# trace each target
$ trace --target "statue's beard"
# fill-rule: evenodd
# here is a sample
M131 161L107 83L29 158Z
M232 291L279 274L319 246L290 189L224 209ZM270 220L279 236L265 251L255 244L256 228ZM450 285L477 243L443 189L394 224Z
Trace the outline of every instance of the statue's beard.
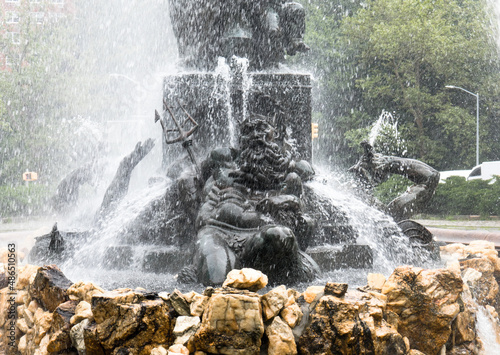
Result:
M234 174L238 182L243 183L253 188L264 189L276 188L279 184L283 182L287 174L290 161L289 157L281 152L279 146L275 143L260 139L257 141L253 140L244 146L240 156L240 171Z

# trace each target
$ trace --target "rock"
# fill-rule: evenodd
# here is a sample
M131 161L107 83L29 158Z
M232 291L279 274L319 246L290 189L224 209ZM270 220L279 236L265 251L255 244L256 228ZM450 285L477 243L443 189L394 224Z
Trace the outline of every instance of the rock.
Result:
M479 304L484 306L489 305L493 306L498 311L500 311L500 302L499 285L495 277L495 266L489 258L483 256L481 257L464 259L459 261L462 272L462 276L469 286L472 294Z
M26 353L27 349L27 336L25 335L23 335L19 340L17 348L19 352L23 354Z
M258 293L242 290L235 290L226 288L216 290L210 299L202 321L201 327L196 333L194 337L194 345L197 350L215 354L251 355L260 353L261 339L264 332L264 327L262 317L262 311Z
M367 275L368 287L373 290L380 291L381 291L386 280L386 278L383 274L375 273L370 273Z
M91 309L91 305L87 302L86 301L82 301L80 302L79 302L75 309L75 313L71 320L70 319L71 324L76 324L80 322L84 319L88 319L93 320L93 314Z
M40 307L37 301L36 300L32 300L28 305L28 310L34 314L35 314L38 308Z
M347 291L348 287L348 284L342 283L327 282L324 289L324 294L327 295L332 295L338 297L343 297Z
M164 347L160 346L156 348L155 348L151 351L151 355L167 355L167 351Z
M54 265L50 265L39 268L32 284L30 284L30 292L33 298L37 300L44 308L52 312L56 309L58 305L68 300L67 289L72 285L71 281L67 279L58 267Z
M463 289L463 283L459 276L447 269L427 270L407 266L403 266L395 269L384 285L382 291L387 297L387 310L395 313L399 316L398 327L399 333L410 340L411 348L421 351L426 354L438 354L443 345L447 342L451 332L451 324L461 309L458 303L459 296Z
M173 324L171 313L173 309L162 299L149 294L133 291L129 289L124 289L94 295L92 301L92 310L96 324L94 331L90 326L85 329L85 344L89 343L94 348L99 349L99 345L107 352L120 347L131 349L141 355L148 354L151 349L163 344L173 343L173 337L172 332Z
M73 300L84 301L90 304L93 295L102 293L106 292L103 289L97 286L90 282L79 281L70 286L67 291L68 296Z
M169 298L169 300L171 304L178 314L182 316L189 316L191 315L190 311L190 307L184 296L181 292L176 289L172 292L172 293Z
M298 346L300 354L341 354L352 355L363 354L379 354L406 355L408 349L402 336L397 333L396 329L384 320L382 316L385 303L367 293L349 292L343 298L327 295L320 298L314 311L310 316L310 322L299 339Z
M265 331L269 341L268 354L271 355L292 355L297 354L297 350L294 337L291 329L279 316L274 318L270 325L266 329Z
M280 313L281 318L292 328L293 328L301 321L303 314L300 307L299 307L297 303L294 302L294 303L287 306L283 309Z
M44 312L42 308L37 308L34 315L35 321L35 345L39 345L41 341L45 336L49 330L51 326L53 318L53 313L49 312Z
M90 323L89 319L85 319L80 322L71 328L70 333L70 337L73 347L75 347L80 355L85 354L86 354L86 350L84 336L84 330L86 326Z
M235 269L229 272L223 284L223 287L230 287L238 289L244 289L252 291L257 291L265 287L268 283L268 279L266 275L259 271L249 268L244 268L240 270Z
M192 303L190 305L190 313L192 316L196 316L201 317L208 303L209 297L202 295L198 294L193 297Z
M53 314L53 319L50 330L52 334L49 342L46 349L50 352L60 352L64 350L70 349L72 346L72 342L70 336L71 323L70 322L71 317L75 314L75 310L78 303L77 301L68 301L59 305L56 309Z
M174 344L180 344L185 345L189 340L197 331L201 322L199 317L193 317L181 316L176 319L176 321L173 333L176 337Z
M322 286L309 286L306 290L303 295L304 298L307 303L311 303L316 300L323 296L324 292L324 287Z
M84 334L84 341L87 354L104 355L105 351L98 338L97 333L97 325L94 320L94 322L90 322L87 326L85 326L83 330Z
M29 328L27 324L26 325L26 320L22 318L18 318L20 319L17 319L16 324L17 329L19 329L23 334L27 333Z
M37 273L40 268L39 266L27 264L29 265L20 266L19 271L16 287L19 291L25 289L30 285L30 281L32 281L32 279Z
M278 315L285 305L288 300L288 293L286 287L282 285L278 287L261 296L261 301L264 319L266 321Z
M167 355L189 355L190 352L189 351L186 347L180 344L175 344L171 346L170 346L168 350Z

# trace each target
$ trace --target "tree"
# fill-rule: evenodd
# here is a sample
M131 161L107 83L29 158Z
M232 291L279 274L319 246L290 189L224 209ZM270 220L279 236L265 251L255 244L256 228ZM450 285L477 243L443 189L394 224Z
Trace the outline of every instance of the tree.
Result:
M463 86L474 92L481 91L482 107L489 107L481 112L482 129L481 135L484 146L484 157L499 159L500 150L493 144L497 139L487 132L489 127L497 131L498 107L494 104L499 96L498 80L499 76L499 58L491 24L496 22L486 2L482 0L378 0L366 2L362 7L357 1L349 2L335 1L335 8L352 9L332 14L332 7L321 1L312 1L317 8L310 16L317 24L307 30L314 32L311 43L313 55L322 44L330 49L328 63L321 63L320 80L329 95L328 101L336 103L338 109L322 110L327 116L324 120L335 121L334 127L344 134L349 131L370 126L384 110L394 113L398 119L401 133L408 146L408 156L423 160L439 169L455 169L466 166L471 167L474 161L475 143L474 127L475 121L475 102L462 93L445 89L445 85ZM343 151L349 155L353 152L343 143ZM319 10L327 20L320 20ZM323 24L328 30L322 30Z

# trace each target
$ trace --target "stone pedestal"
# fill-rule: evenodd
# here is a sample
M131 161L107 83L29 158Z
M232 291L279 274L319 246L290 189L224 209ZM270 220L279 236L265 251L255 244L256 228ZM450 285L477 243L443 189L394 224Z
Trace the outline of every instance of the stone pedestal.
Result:
M183 122L186 116L178 104L182 104L199 125L199 129L192 137L194 150L201 161L212 148L223 146L238 146L239 124L252 113L270 116L280 136L287 134L289 140L293 141L302 159L311 161L311 77L306 74L294 74L247 72L240 66L228 73L189 73L169 76L164 79L164 97L179 121ZM180 144L168 145L164 144L164 164L166 165L184 153ZM169 129L175 127L167 112L164 118ZM171 138L176 135L172 131Z

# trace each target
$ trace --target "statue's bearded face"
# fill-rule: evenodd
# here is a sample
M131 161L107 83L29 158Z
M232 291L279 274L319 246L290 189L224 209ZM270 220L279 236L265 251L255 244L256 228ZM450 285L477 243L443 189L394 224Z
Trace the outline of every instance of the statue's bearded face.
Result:
M255 185L257 188L264 189L274 188L282 182L288 172L290 157L282 151L281 147L274 141L274 135L275 129L264 118L255 118L242 124L240 144L241 148L240 163L240 170L244 179L246 184Z

